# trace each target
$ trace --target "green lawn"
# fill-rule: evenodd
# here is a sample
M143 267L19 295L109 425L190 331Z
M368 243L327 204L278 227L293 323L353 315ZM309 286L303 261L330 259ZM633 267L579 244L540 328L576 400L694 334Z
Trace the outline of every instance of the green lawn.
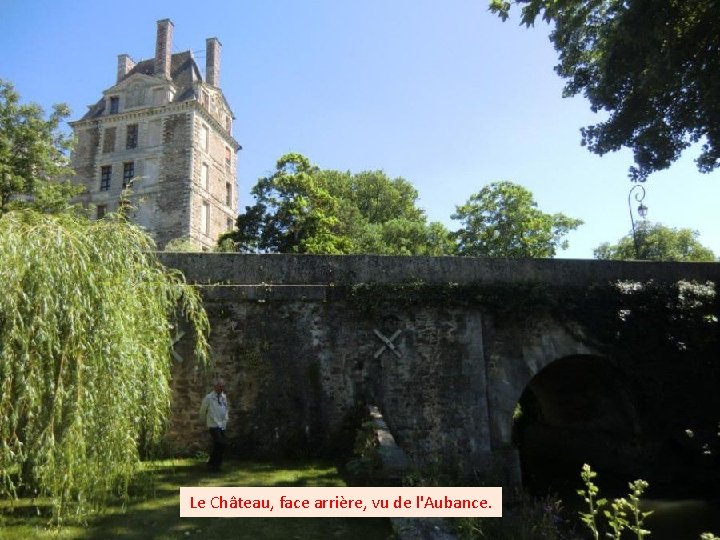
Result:
M150 485L135 487L136 494L124 511L121 505L111 506L103 514L92 518L86 527L74 525L55 529L47 529L48 516L38 516L38 509L28 500L17 501L12 512L8 501L0 501L0 539L98 538L161 539L177 538L266 539L335 539L386 540L394 536L388 519L374 518L179 518L179 487L185 486L346 486L335 467L325 462L309 461L288 463L226 462L221 473L208 474L204 462L196 459L184 459L149 463L147 468L155 472L155 481Z

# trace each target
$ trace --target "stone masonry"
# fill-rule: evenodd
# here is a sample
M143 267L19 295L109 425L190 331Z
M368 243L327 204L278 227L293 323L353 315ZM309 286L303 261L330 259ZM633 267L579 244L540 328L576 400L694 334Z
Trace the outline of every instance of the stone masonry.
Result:
M441 456L466 471L488 470L492 463L503 463L505 482L519 481L518 457L513 448L513 411L524 390L538 373L560 359L592 359L601 365L610 361L567 322L528 312L500 319L480 306L388 305L379 313L362 312L347 294L348 287L360 283L399 283L419 279L429 283L489 284L532 283L572 286L628 279L675 282L680 279L720 281L720 265L713 263L657 263L555 260L512 260L461 258L207 254L162 254L163 263L183 271L189 282L199 283L211 321L212 368L202 370L192 360L192 337L186 334L175 347L183 361L175 363L173 374L174 412L168 442L176 452L189 453L206 447L206 433L197 419L197 408L214 375L224 376L232 410L228 433L238 456L310 453L325 449L360 404L377 405L399 447L417 464ZM615 407L614 389L621 386L619 382L603 385L602 402Z
M172 54L173 23L165 19L157 22L156 57L135 63L126 53L118 56L116 83L103 92L103 96L79 121L70 122L78 141L71 160L76 173L75 181L86 187L79 199L98 218L118 208L124 188L130 185L129 200L131 217L154 238L160 249L173 239L187 238L204 249L212 249L220 235L233 227L237 211L236 154L241 147L232 135L233 114L219 86L221 45L217 37L206 40L206 77L204 81L191 51Z

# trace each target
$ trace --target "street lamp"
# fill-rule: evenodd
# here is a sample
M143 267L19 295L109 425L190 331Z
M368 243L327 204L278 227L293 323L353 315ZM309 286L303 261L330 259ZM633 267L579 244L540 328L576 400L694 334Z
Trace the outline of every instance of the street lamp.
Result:
M636 259L639 259L639 246L636 231L636 226L632 207L631 198L634 194L635 199L638 204L637 209L637 213L643 220L646 217L648 209L642 202L645 196L645 188L641 185L637 184L632 187L628 195L628 206L630 215L634 245L635 247Z

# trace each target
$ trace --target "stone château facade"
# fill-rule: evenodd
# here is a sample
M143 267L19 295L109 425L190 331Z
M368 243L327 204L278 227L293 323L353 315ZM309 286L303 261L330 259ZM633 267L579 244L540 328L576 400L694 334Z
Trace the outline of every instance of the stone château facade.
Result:
M221 44L217 38L206 39L206 76L204 80L191 51L172 54L173 23L168 19L158 21L155 57L135 63L126 53L118 56L116 84L103 92L103 96L80 120L70 123L78 140L71 160L76 173L75 180L87 189L79 198L98 218L118 208L124 187L131 185L129 200L132 218L154 238L160 249L174 238L189 238L204 249L212 248L221 234L233 227L237 211L236 154L241 147L232 135L233 114L219 86Z

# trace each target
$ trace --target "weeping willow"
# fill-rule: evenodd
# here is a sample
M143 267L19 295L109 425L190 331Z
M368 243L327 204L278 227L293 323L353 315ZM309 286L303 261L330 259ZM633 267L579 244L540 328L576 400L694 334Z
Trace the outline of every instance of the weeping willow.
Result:
M196 290L185 283L181 273L164 268L153 256L154 243L141 230L117 217L92 222L69 215L45 215L29 211L6 213L0 220L0 497L37 496L50 498L57 521L101 507L111 495L127 496L128 484L139 467L142 453L157 446L170 413L170 353L176 315L184 314L196 332L196 359L205 362L209 324Z

